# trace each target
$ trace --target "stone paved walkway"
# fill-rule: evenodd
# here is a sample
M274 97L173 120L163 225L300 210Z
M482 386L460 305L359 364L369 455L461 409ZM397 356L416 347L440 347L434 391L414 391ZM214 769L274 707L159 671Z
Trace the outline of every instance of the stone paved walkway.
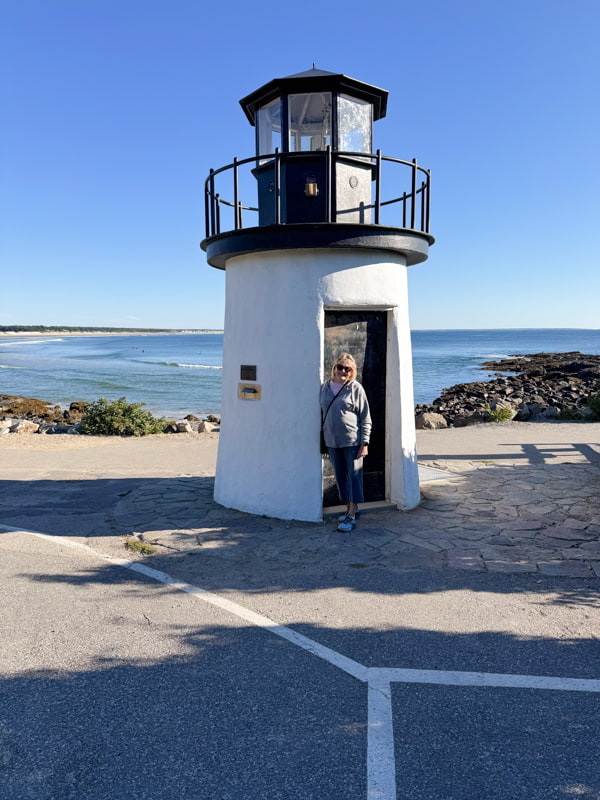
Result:
M436 480L422 482L423 504L406 514L394 510L364 511L355 530L348 534L338 532L333 517L322 523L289 522L241 513L217 505L212 498L213 479L206 477L172 478L153 482L151 488L139 487L119 501L113 518L119 531L156 545L159 553L192 555L200 573L215 568L252 573L256 565L264 572L291 568L351 566L358 568L385 564L386 568L443 568L509 573L535 573L547 576L600 578L600 457L595 450L573 463L563 458L557 463L531 458L528 464L510 465L492 460L429 462L429 466L441 470Z

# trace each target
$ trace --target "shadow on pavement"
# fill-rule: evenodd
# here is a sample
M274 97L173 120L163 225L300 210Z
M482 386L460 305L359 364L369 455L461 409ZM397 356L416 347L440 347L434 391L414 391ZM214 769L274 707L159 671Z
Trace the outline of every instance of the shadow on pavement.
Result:
M556 463L557 459L567 460L571 463L581 463L600 464L600 444L580 443L569 443L525 444L524 443L498 443L493 452L486 454L479 453L475 454L463 453L438 455L430 453L419 453L419 460L428 461L434 460L475 462L486 460L497 462L507 461L535 465ZM498 448L511 448L511 451L500 452Z
M109 564L93 570L75 567L64 574L21 574L18 579L33 584L70 584L94 591L103 586L106 605L97 605L96 618L103 631L111 626L147 644L147 652L137 657L103 653L101 643L84 645L93 656L85 669L76 665L78 655L71 646L64 654L69 663L12 675L0 683L0 741L3 769L0 773L0 794L12 800L73 797L82 800L147 798L166 800L182 796L203 800L262 800L268 798L308 800L363 800L366 796L366 687L329 664L259 628L236 624L187 627L155 619L153 610L179 596L176 590ZM563 692L394 684L392 689L398 796L426 800L436 797L485 797L489 800L512 800L516 795L534 800L566 800L574 795L595 799L600 789L598 778L600 695ZM524 637L486 631L473 634L411 630L401 618L393 631L296 623L292 628L367 665L593 677L597 640ZM133 586L140 586L148 597L147 613L115 612L110 600ZM167 640L171 655L154 656L153 633ZM49 647L50 631L42 631L40 647ZM76 617L68 623L72 630L83 623ZM78 634L90 641L90 632L84 627ZM54 644L48 654L58 659Z

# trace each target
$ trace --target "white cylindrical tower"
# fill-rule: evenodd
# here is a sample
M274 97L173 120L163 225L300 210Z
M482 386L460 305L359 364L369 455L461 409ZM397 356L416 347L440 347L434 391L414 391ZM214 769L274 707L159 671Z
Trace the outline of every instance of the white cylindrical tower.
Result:
M256 155L211 172L205 186L207 237L202 243L210 265L226 270L226 291L222 415L214 499L230 508L286 519L320 521L325 507L337 504L331 476L319 453L319 389L339 351L352 351L372 408L373 430L365 471L365 501L386 501L404 510L419 503L406 267L425 260L433 240L429 232L429 172L415 163L372 153L372 122L384 116L388 92L342 75L315 70L270 82L240 102L257 133ZM245 201L248 192L258 194L257 202Z

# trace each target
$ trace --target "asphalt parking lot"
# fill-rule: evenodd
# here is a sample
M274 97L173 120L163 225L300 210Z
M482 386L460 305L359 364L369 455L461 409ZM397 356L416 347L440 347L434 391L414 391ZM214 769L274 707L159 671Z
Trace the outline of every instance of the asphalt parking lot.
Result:
M597 641L584 636L586 613L597 609L594 594L573 587L562 597L547 585L530 592L512 576L479 576L441 582L425 571L408 573L403 581L383 575L358 578L353 586L307 586L302 598L291 598L275 586L270 593L212 593L139 563L99 558L94 551L65 540L3 529L1 536L4 629L0 789L11 800L35 798L207 798L402 798L540 798L598 797L598 730L600 706ZM532 625L537 615L556 631L571 623L572 636L536 636L480 629L490 613L507 622L517 612Z

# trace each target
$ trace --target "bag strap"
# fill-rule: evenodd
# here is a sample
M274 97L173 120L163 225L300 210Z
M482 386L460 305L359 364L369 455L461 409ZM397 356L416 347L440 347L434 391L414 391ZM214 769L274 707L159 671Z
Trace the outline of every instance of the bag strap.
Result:
M344 388L352 383L350 380L346 385L341 388L338 393L334 396L330 402L324 415L322 415L322 421L321 428L323 428L325 420L330 409L335 400L343 393Z

